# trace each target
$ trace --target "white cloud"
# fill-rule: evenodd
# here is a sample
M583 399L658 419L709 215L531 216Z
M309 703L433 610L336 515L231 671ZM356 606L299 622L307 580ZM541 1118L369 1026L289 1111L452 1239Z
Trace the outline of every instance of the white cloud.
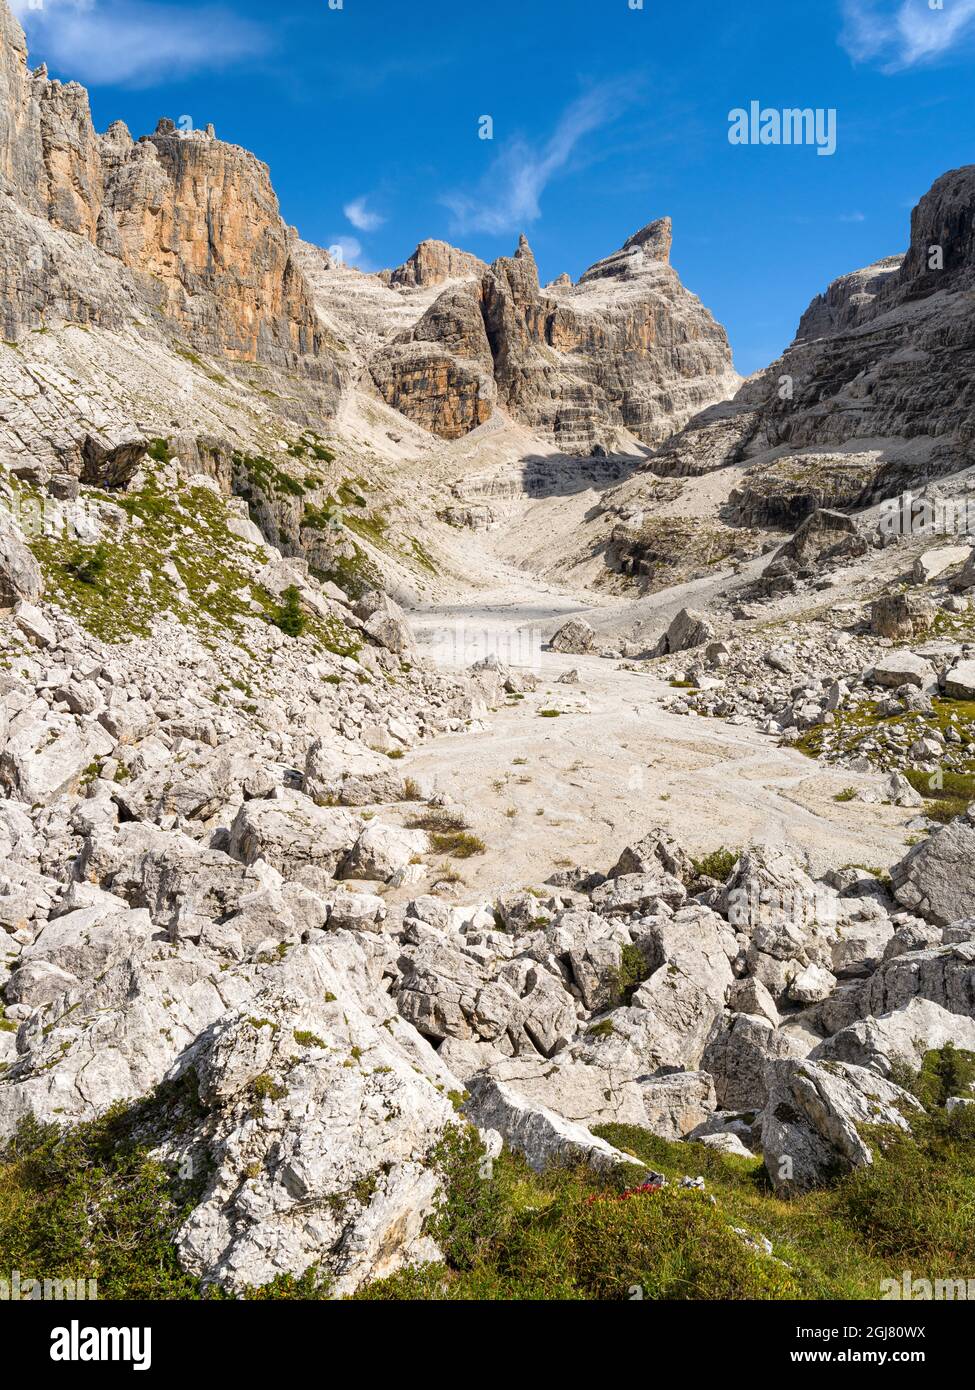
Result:
M11 0L11 5L27 33L33 62L44 61L61 75L90 85L111 84L139 87L159 85L192 72L220 67L258 54L267 47L268 39L262 27L219 6L168 6L145 0L42 0L41 7L34 8L28 0Z
M944 8L932 8L926 0L843 0L843 28L839 41L855 62L875 62L886 72L894 72L934 61L949 54L954 48L975 37L975 0L944 0Z
M863 223L866 219L866 215L859 211L856 211L848 213L840 214L839 221L843 223Z
M365 232L374 231L384 223L385 218L366 208L366 197L362 196L344 205L343 211L348 220L357 230Z
M351 266L368 273L372 272L378 268L368 260L361 242L357 238L344 235L340 235L330 239L326 249L333 259L344 265Z
M580 139L612 120L618 108L613 106L614 95L607 84L585 94L566 109L549 139L540 148L518 137L502 150L474 193L450 193L441 199L453 214L453 230L463 233L475 231L498 233L521 230L541 216L540 199L550 180L566 166Z

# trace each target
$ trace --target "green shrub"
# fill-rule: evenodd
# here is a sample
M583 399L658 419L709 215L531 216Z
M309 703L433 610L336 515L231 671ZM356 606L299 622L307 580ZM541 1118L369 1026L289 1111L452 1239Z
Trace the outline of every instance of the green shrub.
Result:
M172 1240L199 1195L199 1185L182 1182L149 1156L139 1131L146 1105L130 1108L114 1107L98 1120L70 1129L24 1119L0 1156L0 1270L19 1269L24 1276L57 1279L97 1279L100 1299L190 1299L202 1296L198 1282L180 1270Z
M975 1054L955 1048L953 1044L949 1043L940 1049L929 1051L924 1056L920 1072L906 1084L927 1109L943 1108L950 1097L970 1095L975 1078Z
M307 620L301 608L300 595L296 586L291 585L282 592L282 602L275 611L271 620L274 625L287 635L296 638L302 635L306 627Z
M622 947L621 963L616 973L615 992L617 999L628 1006L635 992L643 981L649 977L651 971L642 952L638 946L630 944Z
M456 858L464 859L487 852L485 843L480 837L465 831L449 831L444 833L438 832L431 833L431 843L436 852L450 855Z
M741 855L741 850L731 849L723 847L715 850L699 859L692 859L692 863L695 873L700 877L708 877L723 883L727 882Z
M599 1176L582 1166L554 1167L539 1176L521 1158L505 1153L486 1166L481 1142L470 1132L448 1138L434 1156L445 1180L445 1195L428 1229L444 1253L444 1264L400 1273L360 1290L359 1299L627 1300L638 1285L644 1298L766 1298L795 1296L796 1287L784 1266L750 1249L704 1193L679 1189L639 1190L647 1172L634 1166Z
M408 828L429 831L443 832L462 831L468 829L468 824L462 814L442 809L433 809L410 817L406 824Z
M874 1162L853 1172L839 1184L835 1195L838 1211L863 1244L900 1270L913 1261L916 1272L928 1272L931 1277L946 1277L975 1266L975 1114L965 1106L949 1116L942 1113L912 1121L913 1137L888 1129L873 1133Z
M438 852L452 855L456 858L468 858L486 851L485 843L477 836L469 833L467 823L461 814L445 810L431 810L410 818L406 823L408 828L425 830L430 833L432 846Z
M168 440L161 438L155 438L149 442L146 452L150 458L159 463L167 464L171 461L172 455L169 445Z

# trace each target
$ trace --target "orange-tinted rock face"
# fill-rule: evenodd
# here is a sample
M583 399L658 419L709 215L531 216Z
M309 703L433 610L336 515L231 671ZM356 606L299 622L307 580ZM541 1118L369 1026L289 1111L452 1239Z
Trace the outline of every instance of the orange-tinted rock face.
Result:
M491 416L496 398L492 353L482 313L482 290L478 281L444 292L403 339L375 354L370 363L372 377L387 403L426 429L445 438L456 438L469 432Z
M89 240L95 240L98 218L103 196L103 176L97 138L91 123L87 94L84 88L75 83L63 85L38 77L33 80L39 99L42 150L45 181L45 215L53 225L67 231L75 232Z
M494 401L493 383L475 368L435 347L418 348L407 355L397 359L395 352L372 364L374 378L388 403L412 420L445 439L459 438L486 421L493 411Z
M380 273L390 285L406 287L421 287L440 284L450 280L481 276L488 267L476 257L451 246L446 242L430 239L420 243L412 256L402 265L391 271Z
M33 79L27 67L27 49L23 31L7 7L0 3L0 174L16 198L32 212L41 212L40 189L42 174L42 155L39 108Z
M50 81L43 69L30 72L23 32L5 4L0 0L0 173L16 205L5 215L9 244L20 244L26 235L21 214L42 218L54 229L75 234L141 277L144 296L173 320L196 346L242 360L263 360L287 367L321 349L321 332L303 280L292 259L288 230L282 221L266 167L246 151L216 140L210 132L181 132L163 121L153 136L135 143L121 122L100 138L93 129L86 90L77 84ZM53 287L56 274L46 263L42 231L24 269L3 258L1 292L6 333L14 337L36 323L39 301L86 321L106 321L105 302L123 298L108 282L118 272L105 265L102 284ZM99 271L97 258L73 256L67 256Z
M282 221L267 168L249 153L202 132L178 133L169 122L164 122L150 139L127 145L120 139L102 142L106 173L105 203L113 218L125 264L154 276L164 286L166 312L215 349L242 360L272 359L317 352L321 339L302 278L292 260L287 229Z

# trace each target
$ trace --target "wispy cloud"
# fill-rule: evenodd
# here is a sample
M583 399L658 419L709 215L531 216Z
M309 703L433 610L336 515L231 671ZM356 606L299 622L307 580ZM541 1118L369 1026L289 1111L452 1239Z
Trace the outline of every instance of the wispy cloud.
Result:
M461 233L474 232L503 233L521 230L541 216L540 199L548 183L567 166L579 142L586 136L609 123L619 111L618 90L605 84L584 94L565 110L550 137L539 146L519 137L504 146L474 191L447 193L441 200L453 213L453 230Z
M344 205L343 210L344 214L352 225L358 230L364 232L374 231L384 223L386 219L380 215L366 207L366 197L362 196Z
M975 0L944 0L944 8L931 8L927 0L842 0L843 22L840 43L856 63L874 62L890 73L933 62L975 39Z
M866 221L866 216L863 212L857 211L840 214L838 220L842 223L862 223Z
M61 75L92 85L156 86L172 81L175 76L222 67L265 52L270 39L263 27L220 6L161 5L147 0L43 0L43 8L32 7L30 0L10 0L27 34L33 60L43 60Z
M369 261L361 242L355 237L344 235L338 235L330 240L326 249L331 256L339 263L367 272L373 272L377 267Z

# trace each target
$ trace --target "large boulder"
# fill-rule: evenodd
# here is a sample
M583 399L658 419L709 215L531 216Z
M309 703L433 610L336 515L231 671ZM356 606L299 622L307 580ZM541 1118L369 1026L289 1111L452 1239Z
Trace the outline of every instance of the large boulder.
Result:
M931 626L936 612L930 601L919 595L905 592L901 593L884 594L872 602L870 617L870 630L875 635L893 640L909 640L923 635Z
M960 660L945 676L944 691L948 697L963 700L975 700L975 659Z
M44 587L42 572L38 563L29 549L14 528L9 517L0 514L0 608L11 608L20 600L37 601L43 595Z
M896 898L905 908L943 927L955 921L975 916L975 808L970 808L968 813L927 837L891 869L891 878Z
M306 796L282 790L272 799L247 801L241 806L230 828L228 853L247 866L261 859L279 871L284 878L300 882L313 889L327 888L335 877L340 865L361 834L362 820L349 809L319 807Z
M963 565L970 557L972 552L969 546L944 546L925 551L914 561L913 572L914 581L919 584L931 583L956 566Z
M955 592L964 592L975 587L975 548L969 554L961 573L952 580L951 587Z
M184 1268L232 1292L319 1265L339 1295L402 1265L439 1257L423 1228L439 1197L439 1178L429 1155L441 1136L458 1122L450 1096L462 1088L430 1046L391 1011L380 985L382 964L348 932L337 932L306 946L293 941L286 950L223 967L190 945L149 944L96 978L84 992L63 996L21 1024L17 1057L0 1076L0 1138L9 1137L26 1114L60 1125L90 1119L110 1105L152 1095L161 1082L171 1083L147 1107L146 1132L158 1134L156 1155L173 1168L200 1178L201 1192L175 1240Z
M132 954L134 949L151 938L153 926L147 909L115 911L103 906L79 909L56 918L46 924L32 943L22 951L5 992L9 1001L36 1005L53 997L51 991L56 972L63 972L74 982L53 991L60 994L66 988L76 988L110 966Z
M886 688L898 689L905 685L912 685L920 689L929 689L937 686L936 673L930 661L923 657L907 650L894 650L883 655L875 662L870 677L874 684Z
M403 611L388 594L380 591L369 591L358 600L354 609L356 616L362 621L365 632L379 645L401 657L416 660L416 642L414 633Z
M730 1110L762 1110L767 1100L766 1075L768 1064L772 1059L805 1057L807 1049L797 1036L776 1028L767 1018L738 1013L726 1018L703 1054L702 1065L713 1076L718 1107Z
M573 1045L572 1055L587 1064L614 1073L634 1076L649 1075L666 1068L699 1070L704 1051L723 1015L726 998L734 980L729 960L735 944L722 920L706 908L694 905L652 922L638 942L649 964L649 976L634 990L629 1007L617 1008Z
M848 547L858 534L857 524L853 518L842 512L825 508L818 508L800 525L790 540L776 552L773 562L792 561L799 567L804 567L812 564L838 548Z
M387 882L428 851L431 843L426 832L387 825L374 821L368 824L355 841L342 867L341 877Z
M908 1092L867 1069L846 1063L781 1060L770 1063L767 1079L768 1099L762 1127L762 1149L769 1178L779 1197L793 1197L825 1183L841 1173L873 1162L872 1151L862 1132L869 1126L886 1126L909 1132L911 1115L923 1113L919 1102Z
M811 1055L812 1060L832 1060L848 1062L870 1069L886 1077L903 1069L918 1071L927 1052L951 1045L961 1050L975 1053L975 1019L948 1011L932 1001L916 995L904 1006L880 1017L869 1016L843 1029L819 1045Z
M868 975L878 968L895 930L892 921L884 914L880 913L875 917L853 922L840 927L831 949L831 969L834 975L846 978Z
M78 724L69 716L50 714L37 718L26 714L16 720L0 756L0 785L8 796L31 805L46 804L63 794L77 789L83 774L110 754L115 746L115 740L97 723Z
M248 866L222 851L203 847L179 831L168 831L140 822L124 822L110 832L93 830L85 839L75 866L76 875L123 898L131 907L148 909L153 924L165 928L172 937L198 936L205 923L225 920L256 895L281 885L281 875L261 859Z
M666 633L661 636L654 651L655 657L692 649L712 641L715 635L714 627L705 615L692 609L683 609L673 619Z
M694 874L692 861L680 845L664 828L656 827L649 831L637 842L626 847L613 867L609 870L608 878L612 879L631 874L658 874L662 871L678 880L689 881Z
M502 992L497 986L492 993L491 1008L478 1009L481 992L492 983L489 970L480 962L465 952L443 932L428 926L408 924L403 953L398 962L400 974L395 997L400 1014L426 1037L438 1042L448 1038L470 1039L479 1036L491 1042L506 1030L508 1021L516 1006L517 996L510 988L505 990L503 1004L496 996Z
M788 924L803 932L820 922L833 924L836 918L838 894L814 881L799 858L788 848L775 844L760 844L742 852L730 878L718 895L717 906L735 929L751 934L764 927L774 928Z
M202 1118L202 1134L171 1142L166 1156L182 1161L202 1158L210 1175L202 1198L178 1233L176 1244L184 1268L233 1292L316 1266L333 1280L334 1295L351 1294L364 1280L386 1276L405 1263L423 1263L440 1255L423 1229L440 1193L439 1176L427 1158L440 1137L458 1121L438 1076L425 1070L346 995L332 1001L270 988L221 1017L202 1042L194 1060Z
M582 1125L565 1119L538 1103L530 1101L502 1083L485 1075L474 1078L470 1086L470 1096L464 1107L465 1114L481 1131L495 1131L514 1151L522 1153L533 1170L541 1171L551 1164L583 1162L599 1170L606 1170L622 1164L642 1165L639 1160L614 1148L604 1140L598 1138Z
M904 1007L916 997L929 1000L950 1012L975 1018L975 942L967 941L900 954L889 959L863 984L858 999L858 1016L863 1018L869 1015L880 1016Z
M109 968L80 994L59 992L47 1009L38 1011L20 1027L18 1060L0 1077L0 1138L10 1137L22 1119L30 1114L47 1123L72 1123L90 1119L115 1102L131 1102L149 1093L161 1083L176 1060L231 1004L248 997L253 988L243 977L191 952L177 960L166 950L130 956Z
M584 619L578 617L570 619L560 627L550 640L550 648L559 653L583 655L593 651L596 635L591 625Z
M334 735L316 739L310 746L306 755L302 787L305 793L321 806L347 805L352 806L382 804L400 801L404 796L404 779L393 768L388 757L364 746L355 740Z
M675 909L682 906L687 896L684 884L678 879L659 869L646 873L627 873L609 879L592 890L591 899L594 910L606 916L630 916L635 913L646 915L656 913L661 907Z
M631 1075L614 1066L607 1069L579 1061L564 1052L552 1061L523 1054L513 1057L487 1059L464 1079L469 1080L478 1071L487 1070L492 1077L532 1103L539 1104L565 1119L588 1127L612 1123L635 1125L668 1140L679 1140L706 1121L715 1109L716 1100L713 1079L706 1071L677 1071L655 1076L644 1075L636 1067Z

